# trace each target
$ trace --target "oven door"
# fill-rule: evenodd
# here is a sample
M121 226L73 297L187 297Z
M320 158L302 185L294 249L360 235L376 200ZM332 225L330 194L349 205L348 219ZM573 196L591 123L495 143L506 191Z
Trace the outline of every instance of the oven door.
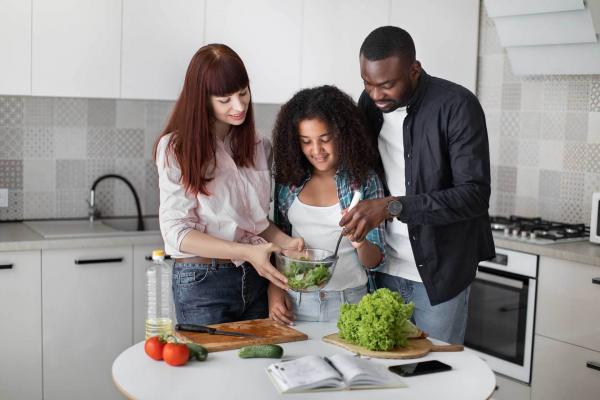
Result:
M482 266L479 266L476 278L472 284L470 291L468 317L465 338L465 346L474 351L489 364L494 371L524 382L530 383L533 328L535 305L536 279L527 276L519 275Z

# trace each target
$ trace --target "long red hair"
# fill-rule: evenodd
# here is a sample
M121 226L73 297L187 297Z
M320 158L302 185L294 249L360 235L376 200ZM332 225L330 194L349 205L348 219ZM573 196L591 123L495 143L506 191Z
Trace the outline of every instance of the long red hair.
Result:
M216 138L213 132L214 119L210 100L210 96L224 96L232 94L249 86L249 78L243 62L236 52L224 44L210 44L200 48L192 58L186 73L183 88L167 124L154 144L153 156L156 161L158 143L163 136L171 134L167 148L167 163L169 153L174 154L181 171L181 182L188 193L210 195L206 186L212 179L212 172L216 164ZM232 126L231 137L231 146L235 163L240 167L253 167L254 163L256 138L252 102L248 106L244 123L238 126Z

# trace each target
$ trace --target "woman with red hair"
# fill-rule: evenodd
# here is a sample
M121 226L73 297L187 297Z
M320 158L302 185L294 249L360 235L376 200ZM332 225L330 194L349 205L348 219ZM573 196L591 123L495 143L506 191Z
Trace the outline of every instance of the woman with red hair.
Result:
M287 280L269 261L271 253L286 248L303 248L303 239L291 237L281 231L267 219L270 205L271 184L270 163L270 143L258 135L255 130L248 75L241 59L233 50L223 44L211 44L201 48L193 57L187 71L182 91L166 127L155 144L154 155L158 169L160 196L159 220L166 252L175 258L172 283L177 321L181 323L207 324L268 317L267 291L268 281L282 288L287 288Z

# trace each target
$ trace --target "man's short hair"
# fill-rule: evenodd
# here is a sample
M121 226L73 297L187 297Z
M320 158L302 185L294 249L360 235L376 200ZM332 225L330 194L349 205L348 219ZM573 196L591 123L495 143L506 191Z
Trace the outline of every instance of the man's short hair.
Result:
M366 37L361 46L360 50L360 54L370 61L375 61L387 58L391 56L398 56L412 63L415 61L416 53L414 43L412 38L408 32L401 28L393 26L384 26L375 29Z

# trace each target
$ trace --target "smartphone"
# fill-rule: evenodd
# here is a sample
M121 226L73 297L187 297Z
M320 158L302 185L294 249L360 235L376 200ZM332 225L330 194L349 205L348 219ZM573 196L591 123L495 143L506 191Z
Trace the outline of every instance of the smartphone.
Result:
M389 370L404 377L408 377L444 371L451 370L452 367L437 360L429 360L431 361L426 361L408 364L390 366Z

